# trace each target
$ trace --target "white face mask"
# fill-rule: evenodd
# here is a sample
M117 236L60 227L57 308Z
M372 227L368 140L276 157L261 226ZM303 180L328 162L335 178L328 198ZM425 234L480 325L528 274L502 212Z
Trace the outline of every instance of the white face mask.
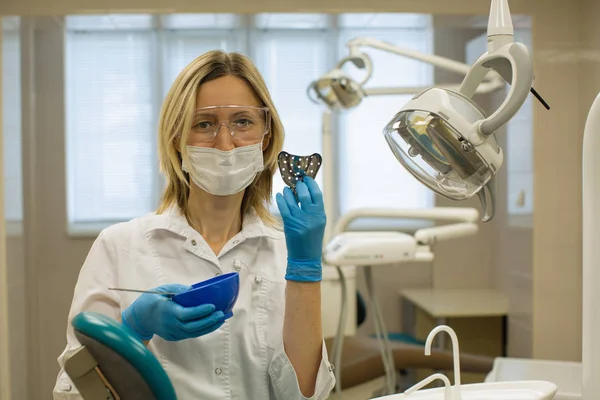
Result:
M230 151L224 151L212 148L193 146L186 146L191 164L191 170L183 163L182 167L183 171L188 172L192 180L198 187L211 194L218 196L226 196L241 192L253 182L257 174L264 169L263 161L262 142L258 144L236 148Z

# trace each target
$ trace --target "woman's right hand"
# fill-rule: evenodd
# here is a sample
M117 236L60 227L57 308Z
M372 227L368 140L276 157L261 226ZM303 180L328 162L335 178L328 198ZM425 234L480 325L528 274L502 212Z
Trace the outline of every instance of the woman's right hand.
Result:
M138 299L122 312L122 323L135 333L140 340L149 341L155 334L168 341L176 341L202 336L217 330L224 322L224 314L220 311L215 311L215 306L211 304L205 304L193 307L183 307L170 299L160 294L144 293ZM155 291L173 293L178 293L190 290L189 286L174 284L167 284L151 290Z

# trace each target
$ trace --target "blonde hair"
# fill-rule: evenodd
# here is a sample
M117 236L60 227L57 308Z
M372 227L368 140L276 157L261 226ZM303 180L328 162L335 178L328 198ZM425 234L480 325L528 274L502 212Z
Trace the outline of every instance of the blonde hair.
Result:
M161 214L175 203L189 220L188 198L190 187L188 174L182 171L182 159L188 164L186 145L188 134L191 129L197 94L200 87L203 83L225 76L234 76L242 79L249 85L265 107L269 108L270 122L270 130L267 134L269 140L267 148L263 151L264 169L246 190L242 202L242 216L252 207L263 221L272 225L274 220L268 209L271 202L272 190L272 179L277 167L277 156L282 149L284 137L284 129L262 76L250 59L240 53L228 53L218 50L203 54L190 63L178 76L169 90L161 109L159 125L159 147L160 169L168 181L161 198L157 213Z

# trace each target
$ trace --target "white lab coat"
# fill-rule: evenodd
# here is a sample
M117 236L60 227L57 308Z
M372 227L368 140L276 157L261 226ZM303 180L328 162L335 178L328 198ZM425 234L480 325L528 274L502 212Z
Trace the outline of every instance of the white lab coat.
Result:
M71 326L72 317L83 311L96 311L116 319L140 294L110 291L109 287L148 289L169 283L192 284L222 273L238 271L240 275L240 290L233 317L226 321L220 329L203 337L175 342L166 341L157 336L150 341L149 348L160 362L173 383L179 400L242 399L258 400L271 399L285 400L304 399L300 391L295 372L283 348L282 334L285 302L285 276L287 252L283 232L264 225L254 211L245 216L241 232L231 239L217 257L199 233L192 229L176 207L160 215L152 214L110 227L102 232L93 245L79 275L68 319L66 348L58 359L61 369L54 391L54 399L82 399L63 369L65 358L79 346ZM324 345L313 399L326 399L335 385L335 380Z

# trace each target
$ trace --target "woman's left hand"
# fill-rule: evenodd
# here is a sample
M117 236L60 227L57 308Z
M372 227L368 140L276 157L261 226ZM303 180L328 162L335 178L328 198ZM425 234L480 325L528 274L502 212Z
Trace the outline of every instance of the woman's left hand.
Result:
M297 199L289 187L284 188L283 194L277 193L276 201L283 220L288 254L288 262L286 276L287 280L310 282L321 281L322 277L321 259L324 233L326 224L326 218L321 190L316 182L311 178L306 176L296 184Z

